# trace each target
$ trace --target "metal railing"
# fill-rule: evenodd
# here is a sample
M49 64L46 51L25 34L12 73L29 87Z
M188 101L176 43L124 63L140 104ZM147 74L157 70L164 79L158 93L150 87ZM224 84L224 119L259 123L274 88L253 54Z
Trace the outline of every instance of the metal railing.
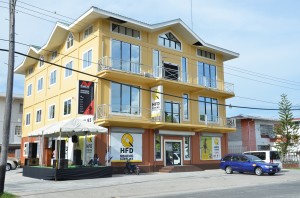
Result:
M152 78L159 78L176 81L178 82L185 83L197 86L205 87L216 90L230 93L234 93L234 86L232 83L228 83L223 81L219 81L216 79L203 76L193 75L188 75L188 73L182 73L179 68L177 69L168 68L163 66L148 66L140 63L127 60L114 59L106 56L99 60L98 68L98 72L105 70L114 70L129 73L141 75Z

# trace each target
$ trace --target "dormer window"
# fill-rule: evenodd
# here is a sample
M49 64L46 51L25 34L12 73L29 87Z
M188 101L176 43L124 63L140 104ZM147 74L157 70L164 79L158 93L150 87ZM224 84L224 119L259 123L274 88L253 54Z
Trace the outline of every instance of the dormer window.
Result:
M69 33L67 40L67 49L68 49L73 46L73 40L74 38L72 33Z
M44 65L44 56L40 56L39 67L40 65L40 67Z
M181 43L171 32L167 32L169 33L166 33L159 35L159 45L164 46L168 48L174 49L177 50L181 50Z
M93 26L91 26L87 28L84 32L83 38L85 39L86 38L91 34L92 34L93 30Z

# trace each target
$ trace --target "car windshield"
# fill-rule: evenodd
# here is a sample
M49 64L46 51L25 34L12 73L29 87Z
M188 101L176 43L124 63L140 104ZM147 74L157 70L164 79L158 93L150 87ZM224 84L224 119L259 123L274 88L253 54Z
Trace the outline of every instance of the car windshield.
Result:
M259 158L253 155L246 155L249 160L257 162L262 162L264 161Z

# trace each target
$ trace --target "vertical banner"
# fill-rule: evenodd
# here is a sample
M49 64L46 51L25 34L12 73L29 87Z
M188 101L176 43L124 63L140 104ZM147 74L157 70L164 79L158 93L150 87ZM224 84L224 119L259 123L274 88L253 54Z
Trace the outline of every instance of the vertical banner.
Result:
M163 95L161 94L159 94L163 92L163 86L161 85L154 87L151 88L151 118L161 118L157 120L162 120L162 115ZM160 93L157 93L158 92Z
M94 82L86 81L79 80L78 99L78 114L93 115L94 115Z
M204 160L220 160L221 158L221 138L219 137L210 137L202 136L200 142L200 147L201 159Z
M124 162L128 160L132 162L142 162L142 134L131 133L129 132L127 133L111 133L111 152L112 162Z
M80 136L79 139L79 147L81 151L81 159L86 161L87 164L91 158L92 159L94 155L95 147L95 136L93 135L87 135L86 138L87 138L85 141L85 136ZM84 160L84 156L86 157Z

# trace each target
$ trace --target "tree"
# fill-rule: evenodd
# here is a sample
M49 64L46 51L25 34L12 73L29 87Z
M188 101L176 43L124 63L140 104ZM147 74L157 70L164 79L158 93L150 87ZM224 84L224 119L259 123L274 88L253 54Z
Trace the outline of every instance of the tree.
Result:
M279 103L279 124L275 127L275 131L274 131L277 138L277 141L275 146L280 152L282 156L284 156L291 151L292 153L299 143L299 136L298 131L299 127L293 122L292 103L287 99L287 95L282 93L281 97L281 101Z

